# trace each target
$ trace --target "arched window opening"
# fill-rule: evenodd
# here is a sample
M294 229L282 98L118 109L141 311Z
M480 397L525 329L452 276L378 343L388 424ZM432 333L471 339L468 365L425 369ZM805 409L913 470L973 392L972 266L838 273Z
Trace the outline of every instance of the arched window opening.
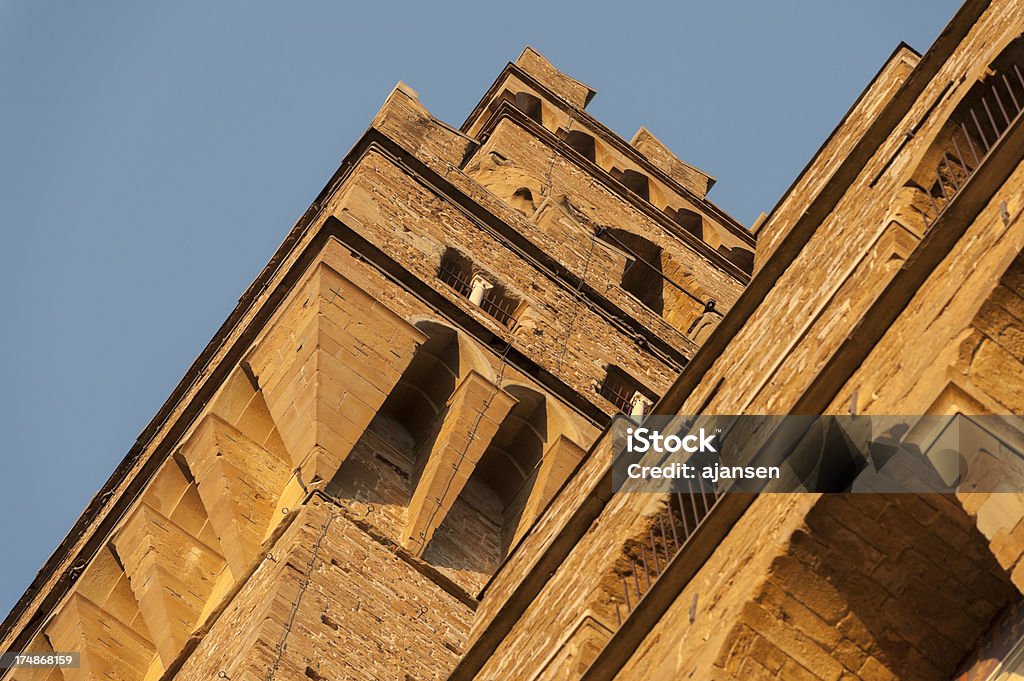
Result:
M703 219L701 215L695 211L684 208L674 209L666 207L665 211L675 222L688 232L698 238L703 240L704 235L703 230Z
M520 299L511 293L502 285L496 283L485 295L480 304L482 310L507 328L513 328L522 310L522 303Z
M532 487L535 481L535 473L543 455L544 445L548 438L548 427L544 396L527 388L511 385L507 391L520 401L505 418L473 473L494 492L501 508L499 519L501 555L505 555L517 530Z
M634 170L623 170L613 167L610 171L613 177L631 191L645 200L650 201L650 191L649 180L646 175Z
M582 131L569 131L564 138L566 144L576 151L589 161L596 162L596 142L594 137Z
M754 253L747 249L740 247L730 247L722 245L717 249L727 259L747 274L751 274L753 270L754 260Z
M538 123L543 123L542 108L541 100L535 96L525 92L520 92L515 94L514 99L516 106L519 109L530 118Z
M512 293L492 275L475 266L471 259L454 249L448 247L442 256L438 272L438 278L498 322L508 328L514 327L523 306L521 299Z
M911 190L906 196L906 207L922 216L925 230L934 222L964 185L989 152L1005 134L1024 109L1024 36L1020 36L1007 46L985 71L985 75L974 84L957 106L938 134L905 186Z
M657 396L649 389L618 366L609 364L604 379L598 387L597 392L612 404L621 413L628 415L632 412L638 395L644 397L651 403L657 402Z
M456 250L451 248L446 248L441 259L438 274L439 279L448 285L461 295L468 298L471 292L471 282L473 275L473 263L469 258Z
M665 305L664 294L665 281L663 276L662 249L652 242L640 236L616 228L608 228L600 232L597 236L616 248L626 251L633 258L625 267L620 284L622 288L636 297L646 306L659 315L663 314Z

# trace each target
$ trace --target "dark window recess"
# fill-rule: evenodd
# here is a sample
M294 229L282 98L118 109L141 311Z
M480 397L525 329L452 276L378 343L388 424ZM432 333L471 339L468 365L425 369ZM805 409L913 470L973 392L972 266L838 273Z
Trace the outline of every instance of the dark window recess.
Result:
M474 276L478 274L494 285L485 292L479 305L480 309L503 325L510 328L515 325L516 315L522 302L515 296L511 294L490 275L477 271L469 258L453 249L448 248L442 257L438 273L438 278L468 300L472 293Z
M645 200L650 201L649 181L646 175L633 170L627 170L623 171L617 168L613 167L610 172L611 175L628 189Z
M660 315L664 314L664 278L662 274L662 251L659 246L640 236L616 228L606 228L599 233L598 237L618 249L628 251L634 259L626 264L620 284L622 288L633 295L654 312Z
M598 394L608 400L622 413L628 415L632 410L632 399L638 391L653 402L657 401L656 395L637 380L615 365L608 365L606 375L597 390Z
M445 250L441 260L438 277L461 295L468 298L471 292L472 262L469 258L450 248Z
M516 106L525 114L530 118L538 123L543 123L541 100L537 97L524 92L515 93L514 99Z
M519 300L507 293L502 285L496 285L486 293L480 305L482 310L505 326L510 328L514 326L516 320L515 316L520 304Z
M703 239L703 220L700 214L694 211L684 208L674 209L666 207L665 212L670 218L688 232L700 239Z
M753 270L754 260L754 253L741 247L728 247L724 245L720 245L718 251L727 259L738 267L747 274L751 274Z
M564 136L564 142L569 146L591 162L596 162L596 143L594 137L586 133L579 131L572 131L567 133L563 130L559 130L560 134Z
M514 93L506 89L496 98L488 108L492 110L498 106L501 102L508 102L521 111L530 118L538 123L542 123L542 109L541 100L537 97L526 92Z
M926 205L914 208L921 213L927 227L934 222L987 156L989 152L1002 138L1024 110L1024 35L1016 39L990 64L985 76L974 84L953 112L933 146L938 148L941 153L927 155L935 165L928 178L914 183L925 192Z

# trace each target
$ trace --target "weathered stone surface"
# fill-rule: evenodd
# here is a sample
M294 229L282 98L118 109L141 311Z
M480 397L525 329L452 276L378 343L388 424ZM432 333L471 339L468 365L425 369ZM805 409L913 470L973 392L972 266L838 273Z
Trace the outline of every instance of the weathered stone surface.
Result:
M172 662L195 627L224 565L224 559L214 550L147 504L141 504L129 518L113 542L139 605L141 615L154 639L154 643L164 664Z
M604 389L609 376L621 374L663 400L665 413L1019 414L1024 408L1024 221L1024 174L1018 119L971 179L934 167L949 156L962 103L978 96L978 79L1021 51L1001 52L1024 31L1024 8L1010 0L970 1L924 58L901 46L759 229L756 276L749 280L755 238L706 198L712 179L675 156L643 127L629 144L583 111L593 92L529 48L501 74L460 131L435 119L408 86L398 85L328 186L298 224L156 422L42 573L0 636L1 643L82 650L83 668L63 678L153 679L496 679L948 679L1000 611L1024 589L1024 469L995 432L975 434L989 456L956 495L770 495L736 498L678 512L666 495L612 495L607 471L621 444L600 431L621 405ZM678 551L659 523L674 513L699 527Z
M459 495L501 423L516 402L515 398L472 371L456 389L451 399L441 426L430 451L422 454L425 458L424 468L419 476L407 510L408 518L402 537L403 544L417 555L422 555L434 533Z
M57 651L77 651L81 653L81 668L63 670L64 678L71 681L112 678L129 680L142 680L150 666L154 651L153 645L109 613L102 610L83 596L74 595L47 628L47 635Z
M321 264L308 274L307 282L292 296L280 318L247 360L261 387L294 466L301 468L306 480L330 480L385 399L412 356L418 343L424 341L424 335L327 265Z
M199 426L181 450L198 485L198 491L233 573L241 575L255 557L268 530L277 501L291 473L286 463L251 440L240 431L214 415L209 415Z

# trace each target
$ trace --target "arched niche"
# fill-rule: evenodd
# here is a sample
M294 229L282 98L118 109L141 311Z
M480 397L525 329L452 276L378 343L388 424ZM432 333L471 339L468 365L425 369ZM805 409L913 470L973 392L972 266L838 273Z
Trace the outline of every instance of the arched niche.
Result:
M704 239L703 219L700 214L692 210L685 208L674 209L666 207L665 211L671 219L688 232L699 239Z
M538 123L543 124L542 105L541 100L535 96L525 92L520 92L514 94L514 101L517 108L530 118Z
M597 236L617 249L626 251L633 259L625 266L620 283L622 288L633 295L649 308L660 315L664 312L665 303L663 287L665 283L662 274L662 248L644 237L616 228L606 228Z
M409 366L385 401L371 425L386 425L384 429L412 456L430 437L439 419L459 382L472 371L491 380L495 377L493 368L481 350L463 333L444 323L429 319L414 321L414 326L427 334L428 340L421 345Z
M564 134L564 140L566 144L591 162L596 162L596 141L594 137L582 131L571 131Z

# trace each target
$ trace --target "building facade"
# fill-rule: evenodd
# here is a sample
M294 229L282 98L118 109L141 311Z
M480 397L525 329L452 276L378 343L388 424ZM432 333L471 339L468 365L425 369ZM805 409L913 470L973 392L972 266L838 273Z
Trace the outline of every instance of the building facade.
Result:
M530 47L504 69L459 130L432 117L409 87L397 85L368 129L4 622L3 650L80 651L77 669L16 669L1 678L29 680L514 679L886 679L1015 678L1024 585L1024 493L1024 466L1012 455L1013 431L983 432L1001 493L965 480L958 494L612 494L610 418L623 414L1024 414L1024 220L1024 130L1024 5L1006 0L968 0L924 56L899 46L772 212L749 231L706 198L715 179L679 159L644 127L627 143L585 112L594 90L562 73Z

